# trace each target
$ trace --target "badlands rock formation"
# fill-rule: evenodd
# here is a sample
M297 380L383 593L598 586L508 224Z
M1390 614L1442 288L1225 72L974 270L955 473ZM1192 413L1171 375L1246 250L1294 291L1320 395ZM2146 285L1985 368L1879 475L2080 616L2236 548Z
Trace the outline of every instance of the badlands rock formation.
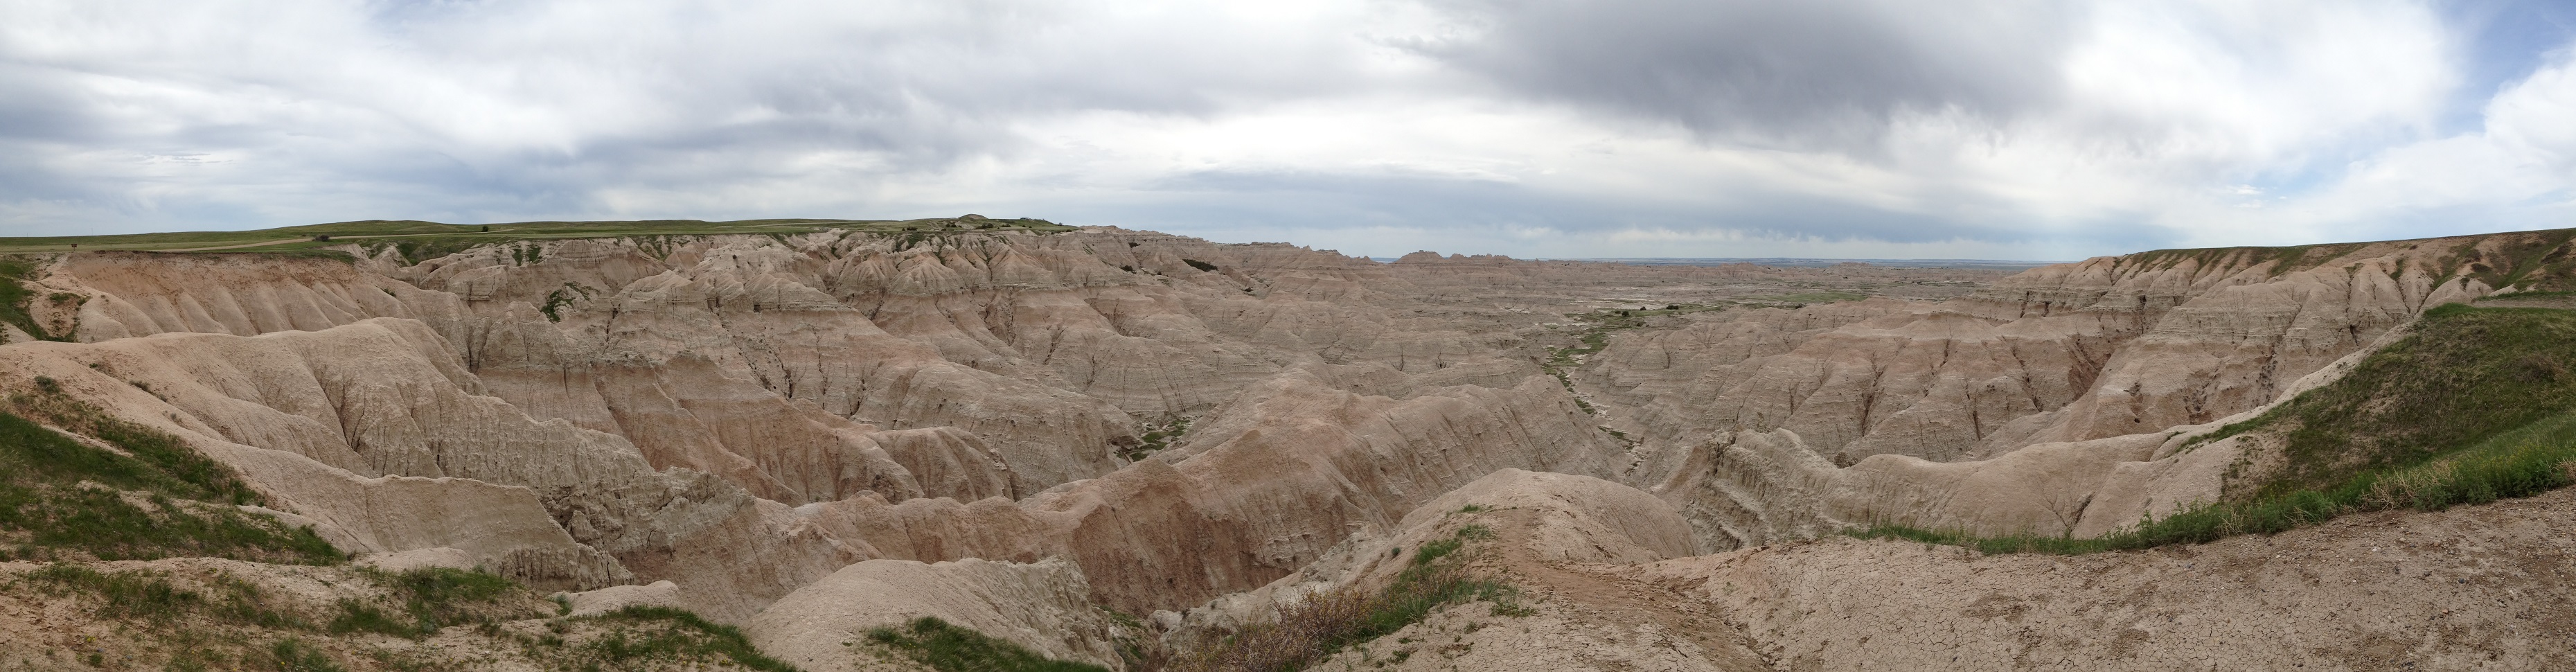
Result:
M1067 234L985 233L913 238L851 232L783 237L627 237L493 245L409 264L394 248L346 247L359 261L249 254L82 253L52 259L34 288L83 298L30 307L86 344L28 344L20 371L65 380L71 396L226 454L290 510L361 552L468 558L550 586L585 589L621 582L675 581L690 605L733 619L856 561L1073 558L1099 601L1140 614L1261 585L1303 567L1360 525L1387 525L1418 504L1503 467L1615 476L1629 456L1541 365L1565 306L1615 287L1642 305L1830 287L1905 287L1918 294L1958 293L1990 271L1807 269L1581 266L1433 255L1390 265L1280 244L1224 245L1151 233L1100 229ZM380 528L428 524L372 505L381 490L409 487L525 491L514 519L557 536L500 543L464 537L510 525L451 525L459 532L388 537ZM1142 435L1185 419L1196 430L1148 445Z
M2363 350L2430 306L2481 297L2507 285L2563 276L2565 231L2282 249L2258 248L2147 253L2032 269L1961 298L1932 304L1884 301L1694 315L1679 329L1617 337L1577 375L1578 387L1634 414L1611 424L1641 438L1642 466L1625 480L1652 488L1689 514L1703 542L1714 550L1800 537L1850 524L1891 522L1992 533L2100 531L2218 493L2215 487L2186 488L2157 503L2091 510L2109 474L2143 475L2141 464L2176 458L2170 441L2285 397L2296 381ZM2164 469L2177 477L2206 481L2206 469ZM2163 487L2123 478L2128 489Z
M1657 537L1682 532L1660 499L1615 484L1561 475L1554 483L1506 472L1423 509L1386 537L1418 542L1466 524L1488 525L1497 536L1479 549L1478 566L1527 589L1534 614L1500 617L1487 602L1453 608L1314 667L1329 670L1830 670L2555 669L2576 652L2570 583L2576 550L2554 531L2576 521L2576 493L2561 491L2534 498L2433 514L2373 513L2280 534L2138 553L1980 555L1957 547L1830 538L1677 559L1652 548ZM1375 569L1369 564L1319 565L1313 586L1365 580ZM1193 610L1192 625L1280 591L1274 587ZM1454 502L1512 502L1489 512L1460 513ZM1374 544L1355 557L1383 557Z
M2231 447L2178 450L2191 438L2329 379L2428 307L2566 279L2569 231L2331 246L2145 253L2006 272L1939 268L1622 265L1415 254L1389 264L1279 243L1231 244L1095 227L1078 231L832 232L770 236L634 236L493 243L420 260L394 247L343 246L354 259L248 254L75 253L42 259L30 318L75 341L0 344L0 388L61 397L180 440L236 470L269 500L262 513L305 526L375 566L481 566L547 590L581 591L589 605L667 603L747 626L760 647L814 669L855 669L840 644L868 628L931 614L1053 655L1119 666L1111 610L1148 617L1158 635L1224 631L1320 589L1387 582L1404 550L1474 520L1503 531L1485 562L1562 596L1630 590L1634 600L1540 602L1538 619L1571 634L1553 644L1479 635L1490 670L1580 655L1683 670L1843 665L1801 613L1744 616L1787 595L1821 604L1862 594L1809 590L1821 571L1879 557L1927 572L1978 561L1851 540L1796 548L1841 560L1773 564L1777 549L1694 556L1812 539L1873 521L1972 531L2094 535L2218 495ZM2059 656L2111 655L2074 645L1994 649ZM2036 561L1995 560L1999 577L2045 571ZM1459 629L1486 617L1460 612L1418 627ZM1501 511L1459 518L1468 503Z

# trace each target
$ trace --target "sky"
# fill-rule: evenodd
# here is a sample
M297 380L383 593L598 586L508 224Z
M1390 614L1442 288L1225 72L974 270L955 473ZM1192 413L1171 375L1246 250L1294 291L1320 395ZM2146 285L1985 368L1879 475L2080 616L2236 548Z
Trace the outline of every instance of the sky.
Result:
M246 229L371 218L476 223L561 219L914 218L968 213L1164 231L1226 242L1283 241L1375 257L1425 250L1548 258L1739 257L2071 259L2157 248L2294 244L2576 227L2576 1L2213 0L2208 2L1920 0L1316 0L1269 2L1129 0L734 1L642 0L0 0L0 236Z

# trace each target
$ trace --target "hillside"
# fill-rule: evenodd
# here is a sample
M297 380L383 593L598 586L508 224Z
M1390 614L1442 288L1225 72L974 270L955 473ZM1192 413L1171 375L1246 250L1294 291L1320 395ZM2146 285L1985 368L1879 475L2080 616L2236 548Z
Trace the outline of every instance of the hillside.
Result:
M2349 554L2363 538L2443 577L2481 580L2509 596L2556 595L2550 543L2512 538L2561 514L2563 493L2492 504L2564 485L2568 413L2570 230L2292 248L2159 251L2007 272L1940 268L1625 265L1415 253L1389 264L1281 243L1223 244L1150 232L966 217L935 220L446 224L362 222L232 233L10 240L0 430L11 475L0 491L1 626L0 666L202 669L537 669L726 666L820 670L959 668L937 651L1009 649L1062 669L1231 669L1253 664L1236 642L1276 642L1288 665L1375 667L1797 669L2042 667L2075 660L2181 661L2068 642L2166 636L2139 612L2006 603L1967 591L2045 584L2061 594L2243 619L2283 604L2214 589L2145 600L2139 587L2191 581L2198 555ZM2259 653L2260 640L2220 637L2185 658L2342 669L2497 652L2492 666L2525 670L2576 651L2576 639L2524 637L2511 620L2556 613L2459 603L2459 627L2408 640L2362 615L2315 611L2303 653ZM1952 665L1914 653L1829 644L1854 636L1803 615L1829 608L1903 641L1952 603L1973 619L2047 616L2040 640L1975 628ZM2360 598L2316 563L2269 562L2247 576L2300 605ZM2480 573L2420 537L2440 525L2521 569ZM485 586L464 602L405 593L407 581ZM1835 582L1895 586L1912 601L1860 602ZM2153 549L2061 556L1989 555L1924 541L2003 551ZM2135 544L2142 519L2198 531ZM118 606L132 590L167 604L148 612Z

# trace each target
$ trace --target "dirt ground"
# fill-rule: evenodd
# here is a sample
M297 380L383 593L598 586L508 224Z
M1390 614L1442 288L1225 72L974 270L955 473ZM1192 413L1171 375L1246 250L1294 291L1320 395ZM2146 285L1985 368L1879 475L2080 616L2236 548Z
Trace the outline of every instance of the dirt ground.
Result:
M2300 670L2576 670L2576 490L2441 512L2386 512L2351 516L2279 535L2237 537L2206 545L2079 556L1995 555L1921 543L1832 539L1630 566L1539 562L1514 553L1516 535L1527 531L1507 514L1490 517L1500 535L1479 565L1507 575L1531 595L1532 616L1498 617L1484 604L1455 608L1319 666L1329 670Z

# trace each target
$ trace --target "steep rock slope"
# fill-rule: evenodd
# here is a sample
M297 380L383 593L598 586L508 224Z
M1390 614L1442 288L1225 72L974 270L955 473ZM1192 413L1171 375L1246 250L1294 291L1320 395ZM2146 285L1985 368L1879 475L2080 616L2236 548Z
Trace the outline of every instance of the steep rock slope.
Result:
M869 668L871 650L860 646L873 628L898 627L917 618L929 617L1008 641L1053 659L1078 661L1115 668L1123 666L1113 644L1122 638L1122 628L1088 602L1090 592L1078 568L1058 558L1027 565L971 559L934 564L893 560L874 560L850 565L779 600L745 624L748 639L761 650L812 672L844 672Z
M1722 546L1804 536L1852 522L1896 520L1991 531L2101 529L2104 511L2087 509L2104 478L2148 473L2122 464L2171 458L2170 429L2208 425L2282 398L2293 383L2371 346L2427 308L2511 288L2550 288L2569 282L2569 230L2331 246L2151 252L2034 269L1967 296L1932 305L1863 302L1794 310L1734 311L1699 317L1682 329L1617 336L1574 380L1635 415L1614 422L1640 436L1642 461L1628 481L1653 487L1691 513L1704 541ZM2119 515L2171 510L2175 498L2208 489L2182 488L2152 506L2127 495ZM2168 477L2205 482L2211 467L2157 468Z
M1301 567L1360 525L1383 524L1427 499L1502 467L1611 475L1628 456L1525 354L1546 315L1419 302L1452 271L1389 266L1280 244L1230 245L1114 229L1055 235L616 238L489 246L408 264L389 248L355 262L248 255L71 255L50 267L44 286L85 297L76 314L102 349L165 341L200 356L133 362L134 382L167 398L117 412L195 422L192 441L285 450L356 479L421 477L463 488L523 488L596 567L575 585L672 579L689 604L734 618L844 564L874 558L921 560L1074 558L1099 599L1139 612L1257 586ZM292 509L312 520L350 519L348 537L387 521L353 497L302 497ZM359 544L351 550L453 560L459 544L435 540ZM1142 446L1133 422L1196 417L1197 430L1166 445ZM759 572L716 571L757 555ZM219 293L190 280L210 274L225 279Z
M30 343L0 349L24 390L36 376L116 417L171 433L237 469L294 515L335 528L326 538L358 540L350 551L397 552L444 547L469 550L468 557L527 579L586 587L638 578L679 580L711 611L740 613L854 559L824 539L777 529L785 509L708 475L681 470L657 471L625 440L558 421L532 419L497 398L475 394L477 386L435 334L418 321L380 318L318 331L290 331L247 337L213 334L167 334L86 344Z
M1252 418L1228 436L1201 438L1187 456L1160 456L1103 478L1072 483L1013 504L991 500L967 504L941 499L889 503L873 497L822 504L814 513L816 526L844 539L864 541L881 557L934 561L973 557L1027 561L1060 554L1081 565L1099 599L1131 614L1166 609L1265 584L1314 561L1358 526L1385 526L1424 501L1503 468L1529 466L1566 472L1607 474L1616 450L1553 383L1535 379L1514 389L1459 388L1398 400L1330 390L1303 376L1284 376L1236 400Z

